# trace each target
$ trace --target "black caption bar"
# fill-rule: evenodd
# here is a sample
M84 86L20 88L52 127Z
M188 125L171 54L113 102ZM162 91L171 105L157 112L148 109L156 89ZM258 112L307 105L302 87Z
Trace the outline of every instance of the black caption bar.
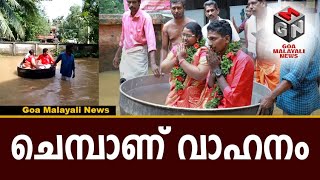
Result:
M0 115L116 115L116 106L0 106Z

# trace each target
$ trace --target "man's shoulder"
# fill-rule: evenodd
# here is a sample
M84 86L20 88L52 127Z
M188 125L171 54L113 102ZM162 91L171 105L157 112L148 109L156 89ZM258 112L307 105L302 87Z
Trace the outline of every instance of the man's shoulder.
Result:
M255 22L255 16L253 15L251 15L250 18L249 17L246 21L246 23L250 23Z
M125 11L122 16L122 20L129 17L130 15L130 11Z
M67 54L64 52L62 52L58 55L61 56Z
M152 20L151 15L145 11L140 9L139 11L140 15L144 16L143 17L147 19Z
M253 64L253 59L247 54L241 50L240 49L237 53L237 58L235 59L239 62L244 63L248 63L253 65L254 63Z
M174 20L172 19L170 20L169 21L165 23L163 27L165 28L169 28L170 26L174 25Z
M208 23L203 26L202 29L203 30L207 28L210 23L209 21Z

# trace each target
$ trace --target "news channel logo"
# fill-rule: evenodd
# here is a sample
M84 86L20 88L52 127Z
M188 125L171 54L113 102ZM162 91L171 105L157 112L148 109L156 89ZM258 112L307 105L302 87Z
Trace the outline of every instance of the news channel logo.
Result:
M278 36L288 42L290 42L298 38L304 34L305 32L305 15L301 13L289 6L288 6L274 15L274 34Z

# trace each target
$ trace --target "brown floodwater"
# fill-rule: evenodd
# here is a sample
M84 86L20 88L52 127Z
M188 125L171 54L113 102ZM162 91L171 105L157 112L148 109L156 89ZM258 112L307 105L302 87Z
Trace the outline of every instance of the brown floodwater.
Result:
M76 71L75 69L76 74L75 78L68 81L61 80L60 68L61 62L57 65L56 74L54 77L47 79L32 79L22 78L17 75L17 66L23 58L23 56L0 56L0 105L50 105L54 106L69 105L99 105L99 80L98 69L99 63L98 59L88 58L76 58L75 61Z
M99 104L102 105L113 105L117 106L117 112L116 110L117 115L120 115L119 99L120 95L119 88L119 77L120 79L119 71L113 70L114 71L109 71L101 72L99 75ZM145 88L144 91L136 91L136 90L129 93L127 94L134 93L135 98L136 97L140 97L138 98L142 100L148 99L148 97L144 97L143 93L144 95ZM155 94L153 94L152 103L161 104L163 104L165 100L160 98ZM283 111L275 106L273 113L273 115L283 115ZM158 87L156 86L154 87L148 87L147 89L154 92ZM320 110L316 110L312 115L320 115ZM150 69L148 73L151 73Z

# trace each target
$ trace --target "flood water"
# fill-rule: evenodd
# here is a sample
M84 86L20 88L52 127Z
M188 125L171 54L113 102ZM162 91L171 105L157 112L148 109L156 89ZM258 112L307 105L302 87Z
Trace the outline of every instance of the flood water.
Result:
M106 72L99 73L99 105L109 105L116 106L116 114L119 115L120 115L119 99L120 97L119 87L120 83L119 82L120 76L119 71L104 71Z
M17 75L17 66L22 60L24 56L0 56L0 105L50 105L54 106L65 105L99 105L99 87L98 80L99 82L98 67L99 64L98 59L89 58L91 59L75 58L75 78L68 81L61 80L60 68L61 62L58 63L56 70L56 74L54 77L47 79L32 79L22 78Z
M119 99L120 95L119 88L119 80L120 78L119 71L106 71L99 74L99 104L102 105L116 105L117 107L117 115L120 115ZM164 104L165 99L163 99L159 98L164 96L162 94L158 95L154 94L152 96L153 98L152 103L160 104ZM131 92L127 92L131 95L130 93L135 93L135 97L140 97L138 98L142 100L147 99L151 99L148 97L144 97L144 95L143 91L135 91L137 90ZM283 111L275 106L273 113L273 115L283 115ZM320 110L316 110L312 115L320 115ZM156 91L157 87L149 87L148 89L152 90L153 92Z

